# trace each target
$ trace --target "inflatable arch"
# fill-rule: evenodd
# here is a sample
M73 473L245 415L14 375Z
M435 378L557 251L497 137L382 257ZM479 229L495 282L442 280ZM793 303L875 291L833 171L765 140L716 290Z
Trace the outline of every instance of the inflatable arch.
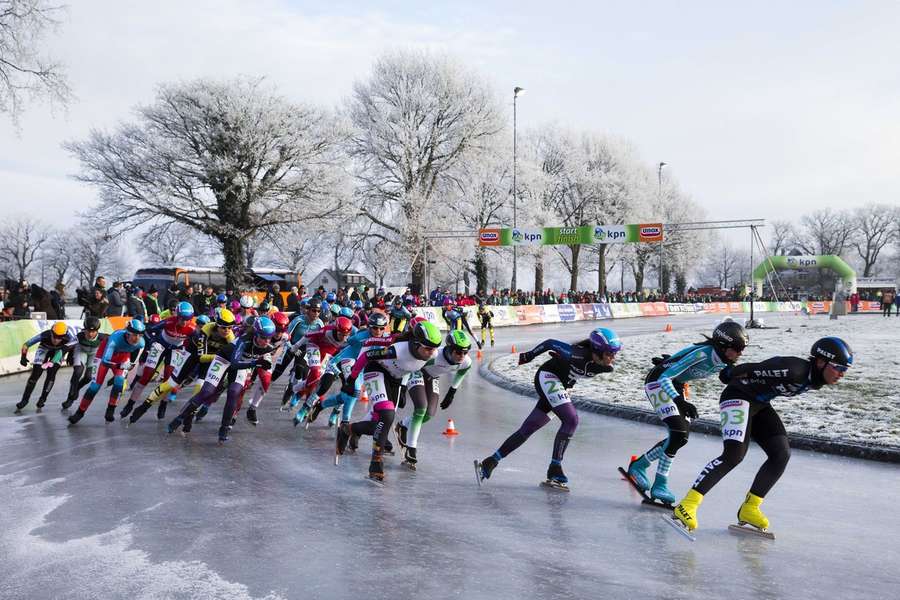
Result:
M847 294L851 294L856 291L856 272L837 255L828 255L814 256L808 255L806 256L775 256L768 258L755 268L752 274L755 293L758 298L763 295L763 284L768 274L774 271L781 270L812 269L828 268L835 272L839 278L836 288Z

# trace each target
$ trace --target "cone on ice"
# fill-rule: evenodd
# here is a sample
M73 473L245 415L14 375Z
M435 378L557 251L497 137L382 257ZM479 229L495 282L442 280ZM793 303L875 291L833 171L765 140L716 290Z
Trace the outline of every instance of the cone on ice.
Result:
M518 353L517 352L515 344L513 344L511 348L511 353L516 354L514 353Z
M673 330L672 326L671 324L667 324L664 330L664 332L672 332Z
M367 392L365 387L363 386L361 390L359 401L362 405L368 403L368 397Z
M453 419L448 419L447 428L442 434L448 436L454 436L459 434L455 427Z

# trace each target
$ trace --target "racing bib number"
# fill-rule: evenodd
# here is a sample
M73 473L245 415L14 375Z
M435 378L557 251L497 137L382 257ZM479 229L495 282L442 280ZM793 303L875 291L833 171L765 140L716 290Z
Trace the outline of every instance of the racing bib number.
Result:
M305 358L307 366L311 367L317 367L321 366L321 355L319 349L311 347L307 350Z
M378 372L364 373L364 384L368 398L372 405L389 400L386 387L384 380L384 374Z
M424 385L424 378L421 371L415 371L409 375L407 383L407 388L411 389L415 387L422 386Z
M662 385L658 382L652 382L645 385L645 393L653 409L661 420L679 414L677 407L674 402L663 389Z
M164 350L161 344L154 342L151 346L145 363L146 367L153 369L158 365L159 361Z
M49 353L47 349L42 347L38 347L35 353L33 361L32 361L34 365L41 365L46 362L48 362L48 355Z
M547 372L540 372L539 383L543 392L551 406L554 407L571 402L571 399L568 392L565 388L560 379L554 374Z
M252 369L240 369L235 374L235 379L234 383L243 387L247 382L252 372Z
M205 382L217 387L219 386L227 370L230 363L217 355L212 361L209 367L205 378Z
M750 406L748 401L737 399L724 400L720 404L720 420L723 440L728 440L742 442L745 440L749 419L749 412Z

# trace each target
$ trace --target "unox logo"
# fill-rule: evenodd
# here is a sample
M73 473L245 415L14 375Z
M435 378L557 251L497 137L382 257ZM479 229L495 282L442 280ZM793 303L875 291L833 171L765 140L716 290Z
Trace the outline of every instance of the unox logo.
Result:
M640 235L643 237L658 237L662 235L662 228L658 226L640 226Z
M499 241L499 233L495 231L482 231L480 234L480 241L489 243Z

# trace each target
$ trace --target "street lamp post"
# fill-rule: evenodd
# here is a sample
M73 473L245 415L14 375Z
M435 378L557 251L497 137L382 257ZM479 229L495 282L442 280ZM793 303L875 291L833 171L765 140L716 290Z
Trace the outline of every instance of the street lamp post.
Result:
M663 292L663 261L664 240L660 241L659 254L659 291L661 295ZM663 167L668 164L664 162L660 162L658 165L658 201L662 200L661 191L661 172Z
M526 91L521 87L517 86L514 88L513 107L513 123L514 127L513 150L513 184L512 188L513 194L513 227L517 229L517 97ZM514 243L513 248L513 264L510 293L514 293L517 288L517 247Z

